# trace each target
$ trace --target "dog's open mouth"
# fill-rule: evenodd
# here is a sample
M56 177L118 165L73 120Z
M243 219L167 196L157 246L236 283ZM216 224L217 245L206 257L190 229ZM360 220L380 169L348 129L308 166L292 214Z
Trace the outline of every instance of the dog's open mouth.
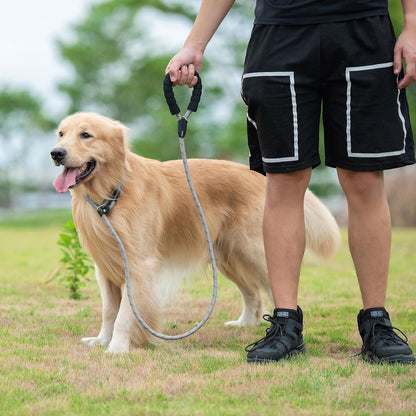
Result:
M96 166L96 162L94 160L90 160L90 161L79 167L64 167L63 171L57 178L54 182L55 190L60 193L64 193L70 188L74 187L78 185L86 178L92 173Z

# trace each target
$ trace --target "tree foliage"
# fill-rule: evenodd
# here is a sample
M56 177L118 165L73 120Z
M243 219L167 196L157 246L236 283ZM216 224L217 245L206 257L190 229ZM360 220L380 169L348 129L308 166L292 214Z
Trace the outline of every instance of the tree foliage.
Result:
M23 132L36 129L45 131L53 127L53 123L44 115L41 100L27 90L6 88L0 89L0 138L6 140L9 138L12 132Z
M74 68L74 77L59 86L70 97L71 105L68 111L93 110L117 119L129 126L131 139L135 140L134 150L145 156L158 158L163 160L177 158L179 154L176 136L176 119L170 115L162 94L162 85L166 64L179 47L178 38L173 42L178 32L178 25L190 29L198 7L192 2L141 0L109 0L93 6L87 18L74 27L74 37L69 40L60 40L59 45L61 55ZM192 126L188 130L187 151L194 156L212 156L225 155L231 158L235 154L247 154L244 136L245 113L240 113L239 141L241 146L231 146L226 133L228 117L224 117L219 108L224 107L229 116L235 116L235 106L240 106L240 100L227 101L227 85L221 76L211 74L205 83L205 76L209 72L211 59L207 58L204 64L202 101L198 113L192 116ZM224 54L217 55L217 60L228 61L226 68L233 75L232 68L239 67L240 72L244 50L243 41L234 28L240 20L251 21L243 2L235 8L232 29L227 32L227 48ZM175 88L175 94L184 113L190 95L188 88ZM164 22L171 28L172 36L160 33L160 22ZM180 40L181 45L185 39L185 33Z
M52 129L54 124L51 120L44 115L41 100L27 90L15 89L5 87L0 90L0 206L9 206L12 199L12 188L14 187L15 175L15 169L19 161L28 156L31 142L27 140L21 140L21 147L25 149L25 153L16 152L13 143L14 135L20 135L30 132L29 138L33 138L33 134L37 131L44 131Z

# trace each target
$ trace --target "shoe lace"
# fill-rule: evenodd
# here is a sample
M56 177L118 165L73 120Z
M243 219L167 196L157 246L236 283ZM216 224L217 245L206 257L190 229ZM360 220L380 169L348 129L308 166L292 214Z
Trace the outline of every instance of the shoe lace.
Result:
M360 353L354 354L351 358L360 356L365 354L368 349L369 349L370 339L373 339L373 346L378 341L386 341L391 342L396 344L405 343L407 344L408 338L399 328L393 326L389 323L386 323L382 321L375 321L371 327L371 331L372 337L367 336L364 342ZM376 332L375 330L376 326L380 326L383 328ZM398 334L393 331L398 331L403 337L403 338Z
M403 342L407 344L408 339L406 335L398 328L391 325L380 321L375 321L372 326L372 336L374 340L374 344L378 340L390 341L394 343L398 344ZM375 330L376 326L384 327L376 333ZM366 341L365 347L367 347L369 342L369 336ZM405 338L403 338L398 334L393 331L397 331Z
M266 345L269 341L269 340L277 338L281 336L283 331L282 332L282 327L277 317L267 314L263 315L263 319L271 323L270 327L266 329L266 336L257 341L253 343L246 346L245 349L246 352L250 352L260 346Z

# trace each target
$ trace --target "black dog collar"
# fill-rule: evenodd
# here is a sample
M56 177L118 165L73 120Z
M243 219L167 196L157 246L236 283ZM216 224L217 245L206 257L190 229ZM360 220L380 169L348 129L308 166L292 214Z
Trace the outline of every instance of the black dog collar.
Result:
M111 198L105 200L99 205L92 201L88 196L84 196L84 197L87 201L88 202L96 208L97 212L101 217L104 215L108 214L115 205L120 195L123 184L123 180L121 180L117 188L113 192L111 196Z

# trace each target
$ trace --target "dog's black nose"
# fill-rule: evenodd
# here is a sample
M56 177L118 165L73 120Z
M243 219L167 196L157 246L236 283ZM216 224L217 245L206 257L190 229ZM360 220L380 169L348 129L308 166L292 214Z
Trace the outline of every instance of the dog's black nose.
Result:
M67 151L63 148L56 148L51 151L51 156L54 161L59 163L63 162L63 161L67 154Z

